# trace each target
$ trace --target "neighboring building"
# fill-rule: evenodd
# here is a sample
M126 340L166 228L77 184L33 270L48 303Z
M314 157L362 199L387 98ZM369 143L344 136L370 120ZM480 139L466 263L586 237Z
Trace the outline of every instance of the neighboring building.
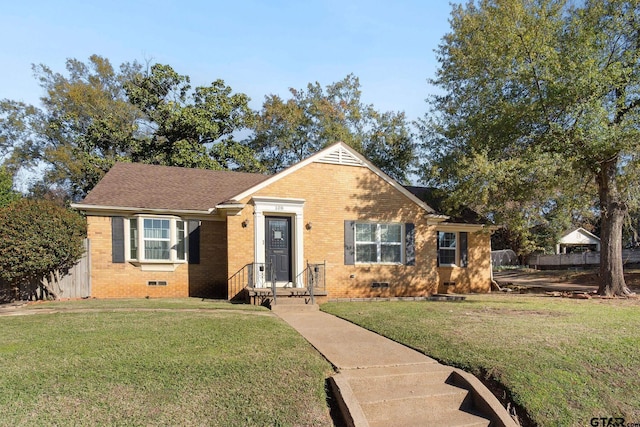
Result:
M556 246L556 254L582 253L583 252L600 252L600 238L581 227L566 233L560 238Z
M490 255L490 227L485 224L451 222L345 144L338 143L273 176L125 163L116 164L76 208L86 213L91 251L91 296L99 298L208 296L232 299L267 288L273 278L279 288L303 292L311 279L322 282L322 294L329 298L396 296L425 296L440 292L489 292L491 276Z

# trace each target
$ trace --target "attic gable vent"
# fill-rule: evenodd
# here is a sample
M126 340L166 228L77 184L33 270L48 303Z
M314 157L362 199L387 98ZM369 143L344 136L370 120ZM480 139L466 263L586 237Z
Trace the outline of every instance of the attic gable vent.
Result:
M364 166L364 163L350 152L338 145L335 150L332 150L322 157L316 160L317 162L343 165L356 166Z

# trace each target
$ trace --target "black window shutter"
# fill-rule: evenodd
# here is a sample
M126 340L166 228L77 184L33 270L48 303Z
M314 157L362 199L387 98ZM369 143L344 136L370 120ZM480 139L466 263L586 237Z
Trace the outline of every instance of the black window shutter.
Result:
M468 232L460 232L459 234L460 262L460 267L468 267Z
M191 264L200 264L200 221L194 220L189 220L188 223L189 243L188 262Z
M344 223L344 265L355 265L355 221L345 220Z
M124 226L124 217L111 217L112 237L112 263L125 263Z
M405 265L409 265L413 266L416 262L415 255L415 227L413 223L405 223Z
M440 232L436 231L436 235L437 253L437 265L439 268L440 264L439 262L440 254L439 242L440 240Z

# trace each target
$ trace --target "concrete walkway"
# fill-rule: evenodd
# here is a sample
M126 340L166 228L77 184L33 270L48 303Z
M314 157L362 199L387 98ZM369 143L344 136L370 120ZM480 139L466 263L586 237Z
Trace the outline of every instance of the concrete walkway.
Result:
M308 307L303 310L273 310L276 314L295 329L336 367L337 373L332 379L335 394L347 424L354 426L490 426L517 426L494 396L473 376L463 371L440 364L425 355L344 320L320 311L315 307Z

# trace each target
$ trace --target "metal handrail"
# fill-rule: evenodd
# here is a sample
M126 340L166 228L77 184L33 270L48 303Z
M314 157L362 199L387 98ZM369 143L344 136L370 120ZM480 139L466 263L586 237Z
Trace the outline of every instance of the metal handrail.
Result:
M273 302L274 306L277 303L276 298L277 298L276 285L276 279L275 274L274 267L272 262L269 262L268 266L271 279L271 283L273 298Z

